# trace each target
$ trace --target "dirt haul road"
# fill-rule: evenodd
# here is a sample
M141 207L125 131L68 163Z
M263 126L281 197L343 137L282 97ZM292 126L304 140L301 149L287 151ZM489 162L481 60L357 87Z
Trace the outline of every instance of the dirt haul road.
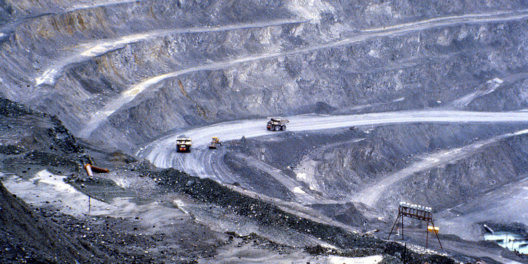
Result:
M165 168L172 167L182 170L194 175L211 178L223 183L231 183L238 181L223 161L223 157L227 150L223 148L213 151L207 149L207 145L213 135L221 138L223 142L240 139L242 136L247 138L276 135L280 133L267 131L265 127L267 119L246 120L223 123L197 128L166 136L147 145L138 151L138 156L147 158L157 166ZM411 111L376 113L356 115L330 116L306 115L287 117L290 121L286 130L298 132L351 127L352 126L374 126L420 122L435 123L528 123L528 112L477 112L445 110L441 111ZM451 159L460 159L487 145L509 137L528 133L528 129L499 136L450 151L445 151L432 154L421 163L413 165L399 172L390 175L384 180L362 192L354 202L363 202L374 207L380 196L380 192L385 189L388 182L396 182L402 180L414 171L420 171L446 162ZM273 168L268 164L263 165L246 158L246 161L254 166L267 166L266 171L287 188L296 196L294 202L304 205L314 204L337 203L311 194L302 189L303 184L278 170L273 173ZM503 263L517 263L492 254L488 255L476 248L460 249L457 245L446 243L446 249L464 254L475 254L481 256L487 256ZM175 152L175 141L177 136L185 135L193 138L193 152L183 154ZM446 219L439 222L447 226L455 219L461 221L463 225L453 225L450 231L456 231L461 228L466 228L473 225L474 221L446 215ZM464 234L463 238L475 240L474 234ZM499 207L491 203L496 211ZM483 215L479 214L476 220ZM439 212L443 215L448 213Z
M374 38L398 36L413 32L463 24L481 24L528 19L528 10L522 10L515 12L500 12L442 17L410 23L396 25L388 27L376 28L359 31L352 36L341 40L294 50L259 54L238 58L228 61L219 61L150 77L133 85L116 98L113 99L100 110L92 114L91 119L81 131L79 137L89 137L94 130L116 111L124 107L130 102L135 100L136 96L147 90L151 90L155 85L164 80L195 72L210 70L216 70L254 61L265 60L345 46L367 41ZM268 27L296 23L304 23L308 21L284 20L282 21L272 21L249 24L225 26L220 26L216 28L204 28L164 30L125 36L117 39L105 40L100 43L90 44L76 54L70 55L60 61L45 71L43 75L36 78L36 85L47 83L52 84L57 76L68 65L104 54L125 45L171 34L225 31L247 28Z
M440 151L429 155L423 156L421 161L411 164L407 167L401 170L386 176L383 179L372 186L363 190L355 195L353 199L354 201L361 202L369 206L374 207L380 198L382 194L386 193L388 188L401 181L419 172L429 170L464 158L473 155L483 148L504 139L515 136L527 134L528 130L524 130L511 133L509 133L491 138L491 139L479 141L475 143L458 148Z
M231 183L233 179L228 175L223 175L227 170L219 165L213 165L213 155L220 156L207 150L207 145L213 136L218 136L223 141L237 140L243 137L249 138L274 135L275 133L265 130L266 119L258 119L254 120L246 120L222 123L193 129L164 137L149 144L139 150L137 155L148 159L155 165L161 168L167 168L171 167L182 170L197 176L212 178L221 182ZM340 128L354 126L377 125L385 125L403 123L415 123L419 122L436 123L495 123L506 122L510 123L523 122L528 122L528 112L484 112L452 111L446 110L444 111L410 111L375 113L356 115L328 116L310 115L304 115L288 117L290 121L287 128L288 131L309 131ZM175 148L176 138L183 135L193 138L193 152L189 154L176 153Z

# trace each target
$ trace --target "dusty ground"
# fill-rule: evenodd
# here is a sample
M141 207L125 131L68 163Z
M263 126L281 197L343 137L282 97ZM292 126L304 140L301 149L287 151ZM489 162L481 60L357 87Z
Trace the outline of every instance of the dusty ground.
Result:
M161 170L153 168L147 161L137 161L126 155L82 148L72 136L57 137L54 133L41 133L42 130L53 131L60 130L60 123L49 116L34 112L20 105L2 99L2 121L7 120L0 127L4 132L2 139L2 180L16 195L1 187L2 257L2 263L61 263L75 260L84 263L146 263L229 262L235 257L257 260L263 256L274 256L280 262L299 258L314 263L329 263L336 259L379 256L390 263L399 263L405 259L412 262L432 261L438 263L453 263L449 258L407 251L400 245L355 233L341 227L327 224L291 211L286 211L271 201L235 190L240 187L223 185L209 179L201 179L173 169ZM83 162L93 160L91 154L111 166L112 172L88 178L80 168ZM23 122L13 122L30 118L36 120L30 128ZM26 137L12 137L13 130L25 133ZM61 131L63 135L69 135L67 130ZM35 139L18 141L25 138ZM22 199L32 204L28 205Z
M436 209L435 220L443 231L440 235L444 247L448 252L462 261L468 261L463 255L500 263L512 260L525 263L525 258L491 243L483 241L484 223L501 223L501 228L508 231L510 226L517 226L515 233L522 235L525 229L522 201L525 196L524 187L526 181L519 181L498 189L492 188L485 192L484 198L477 194L470 198L467 191L460 193L435 192L430 188L417 188L413 185L424 171L441 169L443 163L449 164L455 172L445 172L447 180L453 174L462 174L469 162L487 164L492 154L474 154L491 152L500 153L497 149L501 144L509 145L524 139L523 133L507 133L522 130L524 125L489 127L485 125L459 125L441 126L419 124L405 126L405 131L399 131L399 126L379 127L365 134L361 129L319 132L285 133L272 138L245 139L237 143L231 148L240 155L231 152L225 156L228 163L235 157L240 157L237 164L244 164L246 169L233 171L244 179L258 172L269 182L274 182L278 175L310 183L304 190L311 191L312 195L319 195L321 204L312 206L322 214L363 231L381 229L376 237L387 238L398 209L393 207L402 199L426 201ZM406 220L406 228L410 233L406 235L408 241L425 247L424 225L418 222ZM414 133L421 129L433 130L432 135L416 136L400 146L393 137L398 137L397 133ZM384 190L374 186L383 184L384 180L392 181L395 177L399 190L388 188ZM438 149L438 145L428 143L420 137L429 137L437 141L443 141L442 145L449 145L449 151ZM518 177L522 179L524 175L522 171L507 177L495 179L495 183L502 181L509 182ZM373 206L361 202L380 196L384 202ZM428 246L441 251L436 238L431 236ZM459 204L464 198L472 202L451 208L442 204ZM513 147L510 156L516 158L524 152ZM419 198L424 189L429 192L430 200ZM354 171L363 176L356 181L349 178L338 178L354 176ZM274 164L274 170L264 168L259 163ZM345 152L354 157L347 162ZM430 150L432 154L416 155ZM369 189L369 181L377 183ZM353 201L347 208L344 201ZM316 175L307 180L304 175ZM341 172L349 167L352 172ZM243 182L246 186L251 186L251 182ZM457 188L463 183L452 184ZM270 189L268 195L275 194ZM348 186L349 193L344 192ZM259 161L252 161L251 157Z

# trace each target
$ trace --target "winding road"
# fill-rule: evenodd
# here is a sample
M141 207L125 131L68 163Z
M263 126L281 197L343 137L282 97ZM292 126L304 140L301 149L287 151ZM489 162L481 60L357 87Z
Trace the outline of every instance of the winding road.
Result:
M184 69L172 69L161 75L148 77L133 85L107 103L100 111L93 113L91 119L79 133L79 137L89 137L94 130L116 111L124 107L141 93L150 89L164 80L199 71L222 69L254 61L265 60L345 46L363 42L376 38L391 37L443 27L450 27L465 24L477 24L496 23L528 19L528 10L519 10L434 18L426 20L384 27L348 32L348 37L335 41L292 50L251 55L224 61L219 61ZM227 150L223 148L213 151L207 149L207 145L212 136L218 136L224 141L238 140L242 137L250 138L272 136L276 133L265 130L265 119L255 119L222 123L204 127L195 128L164 137L145 146L138 151L137 155L148 159L157 166L163 168L173 167L201 177L211 178L224 183L232 183L238 180L222 160ZM445 110L422 111L423 110L333 116L305 115L287 117L291 122L287 130L296 132L343 128L354 126L399 124L423 122L430 123L528 123L528 112L476 112ZM69 66L101 56L131 44L176 34L185 34L206 33L307 23L310 21L293 19L218 26L155 30L127 35L112 39L107 39L81 43L75 49L58 51L62 54L41 74L33 77L36 85L54 84L57 77ZM497 141L514 136L528 134L528 129L499 136L456 149L442 151L425 156L422 161L417 162L402 170L386 176L383 180L358 194L353 200L373 207L379 199L382 192L392 184L401 181L417 172L436 167L450 161L461 159ZM275 168L249 156L248 162L259 169L267 172L296 196L296 201L302 204L311 204L325 202L322 198L302 189L303 183L298 179L294 179ZM499 79L494 79L477 91L452 103L453 107L465 107L475 98L495 91L503 82ZM101 0L77 5L63 9L62 13L97 7L135 2L140 0ZM194 141L192 154L175 153L175 139L183 134L192 137ZM0 40L11 35L11 30L27 19L31 19L48 14L41 14L32 17L22 18L0 29ZM527 183L523 183L523 188L517 188L518 200L526 197ZM501 212L496 210L491 213Z
M265 119L258 119L223 123L192 129L184 132L166 136L147 145L139 150L137 155L148 159L159 167L173 167L201 177L208 177L224 183L232 183L237 181L234 175L222 160L227 150L223 148L213 151L207 149L208 140L213 136L218 136L224 141L239 139L243 136L247 138L267 136L271 136L281 132L270 132L265 129ZM288 117L290 123L288 127L289 131L307 131L342 128L353 126L401 124L408 123L528 123L528 112L478 112L446 110L436 111L408 111L336 116L305 115ZM398 172L388 175L378 182L351 198L352 202L365 204L370 207L375 206L381 195L391 184L401 181L417 172L425 170L467 157L492 144L501 140L516 136L528 134L528 129L497 136L455 149L444 150L422 157L421 161L416 162ZM295 202L302 205L340 203L301 189L305 184L282 173L277 169L256 159L245 157L248 166L253 166L265 171L291 191L295 196ZM482 218L484 214L476 213L466 216L454 215L448 210L441 213L439 225L449 227L448 234L459 234L466 239L475 240L474 234L469 231L474 224L473 218L478 219ZM493 205L490 214L496 214L499 219L502 214L502 208L508 207L509 202L521 203L526 199L527 181L524 181L521 187L511 186L498 193L494 193L487 203ZM519 263L503 258L495 253L486 252L471 246L460 248L461 244L449 240L444 246L454 251L487 256L503 263ZM189 153L175 153L175 139L184 134L194 139L193 152ZM510 197L510 189L515 188L515 197ZM526 214L522 214L518 220L525 219ZM500 195L505 196L500 199L495 199ZM521 204L512 208L522 208ZM516 214L508 211L508 215Z
M243 137L249 138L275 135L276 132L267 131L265 127L266 119L256 119L222 123L193 129L184 132L166 136L147 145L137 152L138 156L146 158L158 167L163 168L173 167L201 177L211 178L224 183L232 183L237 180L219 158L223 157L224 151L212 151L207 149L207 145L212 136L219 136L224 142L239 139ZM313 115L304 115L287 117L290 121L288 131L309 131L342 128L354 126L399 124L406 123L511 123L528 123L528 112L478 112L443 110L433 111L409 111L374 113L355 115L327 116ZM378 199L380 193L389 183L399 181L415 172L436 166L454 159L459 159L485 146L504 138L528 133L526 130L500 136L457 149L432 154L423 161L388 176L383 180L363 193L357 200L373 206ZM321 202L319 198L311 197L308 201L305 192L299 191L303 184L299 182L293 183L289 175L273 174L279 182L287 182L286 186L290 191L298 196L298 200L303 203L308 203L317 201ZM176 153L175 148L176 138L184 135L193 138L193 151L189 153Z
M200 27L182 28L159 30L154 30L149 32L126 35L118 38L101 40L79 44L79 48L69 53L56 61L39 76L35 80L36 85L48 84L52 85L57 77L67 66L94 58L119 49L131 44L176 34L209 33L226 31L268 27L308 22L299 20L276 20L270 21L251 23L247 23L209 27ZM129 92L135 91L131 88Z
M419 172L425 171L450 163L457 161L470 156L485 147L504 139L520 135L528 134L528 129L497 136L486 140L479 141L475 143L458 148L448 150L444 150L422 157L421 161L414 163L403 169L392 174L384 176L382 180L354 195L352 201L361 202L371 207L374 207L383 193L386 193L387 189L399 182Z
M244 63L293 55L344 46L366 41L374 38L396 36L418 31L427 30L435 28L453 26L463 24L474 24L493 23L528 19L528 9L519 11L499 12L480 14L474 14L436 18L422 21L360 31L353 36L339 41L288 51L261 54L220 62L215 62L208 64L176 71L148 78L132 86L104 106L102 110L95 112L80 133L80 137L89 137L93 131L111 115L135 99L137 95L164 80L199 71L223 69ZM101 55L124 45L142 40L174 33L193 33L192 29L182 29L184 30L163 31L127 36L112 40L108 40L84 50L80 53L57 62L56 66L50 68L41 76L36 79L37 84L52 82L61 69L74 62ZM220 27L216 29L206 28L196 28L194 32L209 32L231 30L242 28L276 26L281 24L304 23L308 21L298 21L293 20L251 24L244 25Z

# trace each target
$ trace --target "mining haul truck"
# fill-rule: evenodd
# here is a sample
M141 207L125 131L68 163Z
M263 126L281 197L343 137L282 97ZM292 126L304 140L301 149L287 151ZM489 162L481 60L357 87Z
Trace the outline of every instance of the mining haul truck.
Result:
M286 129L286 123L289 123L289 120L285 119L277 118L270 118L270 119L267 123L267 130L274 131L278 131L280 130L285 131Z
M176 148L177 152L190 152L191 150L192 143L192 139L190 138L177 138L176 143Z
M208 147L210 148L208 149L217 149L218 145L222 145L219 138L217 137L213 137L211 143Z

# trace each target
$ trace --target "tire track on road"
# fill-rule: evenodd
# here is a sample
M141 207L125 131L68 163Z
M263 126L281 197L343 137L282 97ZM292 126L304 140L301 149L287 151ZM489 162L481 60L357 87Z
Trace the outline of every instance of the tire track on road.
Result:
M225 168L214 167L210 164L213 159L210 155L214 155L206 148L207 140L214 136L220 137L224 142L239 139L243 136L247 138L270 136L276 134L265 129L266 119L256 119L222 123L204 127L192 129L185 132L166 136L147 145L139 150L136 155L149 160L156 166L162 168L174 167L196 176L213 178L223 183L232 183L237 180L230 175L221 175L227 172ZM289 117L290 122L289 131L308 131L341 128L353 126L376 125L382 125L423 122L428 123L499 123L508 122L512 123L521 122L528 123L528 112L484 112L450 111L409 111L339 116L322 116L308 115ZM414 173L460 159L490 144L505 138L518 135L527 134L528 130L524 130L499 136L494 138L457 149L439 152L426 157L424 161L416 163L388 177L384 180L357 195L353 200L362 202L369 205L374 205L379 198L381 193L389 186L408 177ZM176 138L184 134L193 138L193 153L177 153L174 149ZM295 181L279 176L279 182L281 182L292 191L298 186ZM320 200L316 197L308 198L303 194L298 196L307 201ZM217 164L224 163L221 159L224 155L220 155L215 158ZM266 171L272 170L269 168L262 168Z

